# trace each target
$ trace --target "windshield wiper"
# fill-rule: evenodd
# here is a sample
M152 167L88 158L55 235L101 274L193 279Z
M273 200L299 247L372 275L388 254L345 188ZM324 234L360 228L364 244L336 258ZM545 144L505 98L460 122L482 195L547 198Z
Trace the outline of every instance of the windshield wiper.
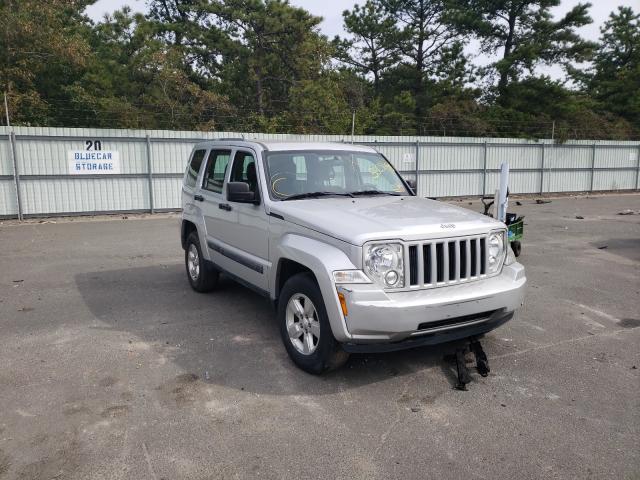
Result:
M385 195L400 196L403 194L394 192L389 192L377 190L364 190L362 191L357 191L349 192L353 195Z
M301 199L310 198L314 198L328 196L344 196L353 197L352 193L343 193L323 191L316 192L309 192L297 194L292 195L282 199L282 201L294 200Z

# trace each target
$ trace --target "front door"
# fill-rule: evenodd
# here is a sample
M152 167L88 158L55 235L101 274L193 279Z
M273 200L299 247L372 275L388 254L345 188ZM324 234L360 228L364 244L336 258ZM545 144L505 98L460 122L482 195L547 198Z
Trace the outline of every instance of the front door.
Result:
M250 190L254 191L261 199L258 178L258 164L255 151L239 148L234 150L231 164L226 160L216 167L217 160L215 160L210 174L207 167L203 187L207 186L207 178L213 176L213 186L219 191L211 201L212 213L205 220L207 224L208 245L214 262L228 272L264 291L268 289L269 270L271 265L268 259L268 220L263 201L256 205L226 201L226 186L229 181L248 183ZM219 183L223 163L226 170L222 175L224 185Z

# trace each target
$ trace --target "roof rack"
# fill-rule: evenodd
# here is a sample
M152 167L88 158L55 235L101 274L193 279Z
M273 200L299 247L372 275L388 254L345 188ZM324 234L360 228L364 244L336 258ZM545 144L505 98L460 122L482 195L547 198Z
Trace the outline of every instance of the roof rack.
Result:
M243 141L246 139L243 137L224 137L222 138L216 138L212 140L214 141Z

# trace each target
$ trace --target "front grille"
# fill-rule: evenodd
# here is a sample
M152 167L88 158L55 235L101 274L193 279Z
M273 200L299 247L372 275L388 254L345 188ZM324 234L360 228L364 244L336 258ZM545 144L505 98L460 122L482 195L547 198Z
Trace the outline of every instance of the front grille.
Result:
M433 287L453 284L480 279L486 275L487 263L486 246L486 235L474 236L435 240L408 244L408 275L410 287Z

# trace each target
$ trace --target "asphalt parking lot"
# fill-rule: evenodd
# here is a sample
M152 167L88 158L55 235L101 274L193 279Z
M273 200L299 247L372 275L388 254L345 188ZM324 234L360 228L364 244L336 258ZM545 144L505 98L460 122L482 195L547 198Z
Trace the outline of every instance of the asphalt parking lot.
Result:
M475 374L468 392L453 390L454 368L443 359L447 347L352 357L344 369L319 378L294 368L281 344L273 313L263 298L229 281L213 294L201 295L190 290L185 276L176 215L97 219L2 222L0 233L0 479L84 479L353 478L520 478L640 479L640 194L557 198L544 205L525 198L509 209L527 215L522 260L529 280L526 303L514 320L488 335L484 343L493 370L486 379ZM463 201L454 203L478 210L480 206ZM636 215L617 215L623 209L633 209Z

